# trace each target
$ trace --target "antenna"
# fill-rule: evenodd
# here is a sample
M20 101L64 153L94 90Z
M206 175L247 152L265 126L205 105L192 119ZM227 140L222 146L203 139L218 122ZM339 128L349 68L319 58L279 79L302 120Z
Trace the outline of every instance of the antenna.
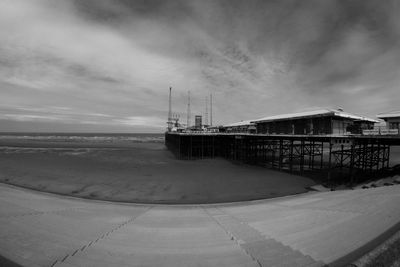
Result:
M168 126L168 131L172 131L171 130L173 126L173 124L172 119L173 121L172 114L172 102L171 97L172 91L172 87L169 87L169 103L168 120L167 124Z
M208 125L208 96L206 96L205 99L205 117L204 124L207 125Z
M210 92L210 126L212 126L213 119L212 114L213 116L212 107L212 95Z
M187 128L191 127L190 126L191 113L190 100L190 91L188 91L188 98L187 113Z

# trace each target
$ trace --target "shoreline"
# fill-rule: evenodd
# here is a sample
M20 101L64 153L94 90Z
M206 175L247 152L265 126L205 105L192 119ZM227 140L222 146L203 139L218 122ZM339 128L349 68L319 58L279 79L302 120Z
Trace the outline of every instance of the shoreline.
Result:
M296 193L291 195L275 196L277 197L254 199L242 200L226 202L220 202L198 203L170 203L138 202L130 202L114 200L100 199L93 198L87 197L80 197L68 194L64 194L55 192L46 191L25 186L22 186L6 182L0 181L0 184L3 185L8 186L15 189L28 191L35 192L46 195L50 195L54 197L73 199L76 200L103 203L122 205L143 206L165 206L178 207L182 206L186 207L209 206L228 206L233 205L237 206L242 205L246 205L250 203L259 203L277 201L284 199L310 194L318 193L318 191L310 190L300 193Z

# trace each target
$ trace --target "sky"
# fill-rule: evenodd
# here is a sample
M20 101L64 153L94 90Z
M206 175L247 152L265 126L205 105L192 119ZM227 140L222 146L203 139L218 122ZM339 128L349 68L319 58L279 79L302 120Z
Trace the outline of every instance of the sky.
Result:
M186 123L187 95L190 90L192 123L195 115L205 115L205 96L213 95L213 124L218 125L284 113L308 110L319 107L342 108L346 111L374 118L376 114L400 108L400 2L393 0L378 1L374 0L259 0L62 0L1 0L0 5L0 131L57 132L161 132L165 131L168 112L168 93L171 85L173 112L179 114L182 123Z

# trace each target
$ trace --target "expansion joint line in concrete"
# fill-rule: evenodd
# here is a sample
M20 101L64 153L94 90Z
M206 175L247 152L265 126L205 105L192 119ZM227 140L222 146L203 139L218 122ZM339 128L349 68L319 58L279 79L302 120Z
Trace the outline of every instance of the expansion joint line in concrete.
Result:
M369 212L356 211L344 210L332 208L311 207L307 207L297 206L291 207L283 204L274 204L274 206L287 209L288 210L294 210L315 211L319 211L328 213L338 213L352 215L357 216L365 214Z
M34 211L27 213L2 216L0 216L0 218L14 218L28 216L34 216L50 214L59 214L68 211L73 211L81 208L79 207L75 207L73 208L68 208L56 210L48 211Z
M140 213L119 224L97 238L97 239L93 240L79 248L75 250L71 253L66 254L63 258L60 258L54 261L50 266L52 267L56 266L59 262L65 262L68 258L73 257L78 253L84 251L88 248L95 244L104 239L114 232L120 229L128 224L132 222L140 216L152 209L154 207L149 207Z
M230 237L230 239L233 241L238 245L240 249L244 251L247 255L261 267L263 267L261 263L252 255L245 249L241 246L239 241L237 237L231 232L214 217L215 215L210 214L209 210L207 208L203 208L203 209L208 216ZM212 208L221 213L225 214L217 208Z
M241 249L262 267L274 265L275 266L285 265L286 266L324 266L324 263L315 261L311 256L302 254L300 251L295 250L288 246L286 246L272 238L267 238L256 229L235 217L215 207L211 208L204 208L205 212L222 228Z

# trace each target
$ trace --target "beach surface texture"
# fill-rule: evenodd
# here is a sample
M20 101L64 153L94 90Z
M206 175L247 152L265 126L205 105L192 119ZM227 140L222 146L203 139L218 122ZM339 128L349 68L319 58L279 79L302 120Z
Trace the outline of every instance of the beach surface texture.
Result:
M188 204L229 202L270 198L307 192L307 187L316 185L311 179L276 171L261 167L233 163L224 159L184 160L177 160L173 154L166 149L161 135L136 137L128 136L45 136L7 136L0 139L0 182L53 193L100 200L143 203L171 203Z

